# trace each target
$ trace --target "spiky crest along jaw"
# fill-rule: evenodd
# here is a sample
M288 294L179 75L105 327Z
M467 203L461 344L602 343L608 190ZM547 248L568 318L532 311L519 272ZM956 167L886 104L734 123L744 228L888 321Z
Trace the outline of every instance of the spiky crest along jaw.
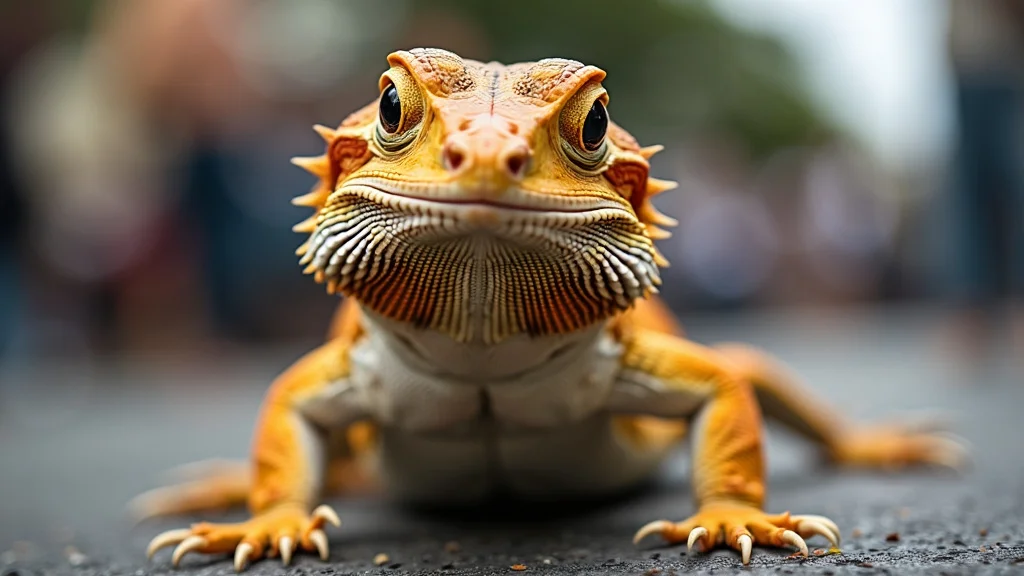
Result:
M570 60L552 59L508 66L470 61L441 50L418 49L393 53L380 85L383 97L350 116L336 129L316 127L328 144L324 156L294 160L321 179L313 191L293 202L316 209L316 214L294 228L310 237L297 251L305 270L332 293L341 292L386 318L436 330L462 342L496 343L516 334L536 336L578 331L611 317L658 289L659 267L666 264L652 242L669 234L659 227L675 224L652 207L650 197L674 187L674 183L648 178L648 158L661 147L640 148L629 134L609 121L606 136L594 147L594 124L589 125L587 146L580 143L583 124L609 100L600 84L605 72ZM394 112L394 100L401 102L401 117Z

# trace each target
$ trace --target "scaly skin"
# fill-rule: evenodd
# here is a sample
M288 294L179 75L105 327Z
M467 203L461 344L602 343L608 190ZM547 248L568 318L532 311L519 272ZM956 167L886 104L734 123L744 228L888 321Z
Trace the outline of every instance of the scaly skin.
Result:
M235 525L199 524L157 536L149 551L175 544L174 564L189 552L234 552L236 570L264 556L280 555L286 565L297 548L329 555L324 523L339 521L333 510L317 504L324 493L355 492L373 482L372 459L387 454L381 435L416 446L421 433L477 422L512 429L526 421L530 430L553 437L606 417L627 453L607 452L607 461L646 462L644 454L660 458L692 429L695 443L693 484L698 508L693 518L679 522L657 520L640 529L635 540L656 533L671 542L734 547L748 563L753 545L792 546L807 555L806 538L819 534L838 546L840 529L826 517L768 513L762 509L765 496L761 409L816 443L837 463L878 467L959 463L963 450L945 437L908 429L851 426L809 396L777 362L757 350L734 344L708 348L689 341L656 294L664 261L654 245L674 222L653 209L650 198L675 186L649 176L648 160L660 147L641 148L625 130L600 118L608 97L601 85L605 73L595 67L558 59L507 66L469 61L437 49L393 52L380 82L381 98L351 115L336 129L316 127L327 143L325 155L295 161L320 178L315 189L295 201L316 213L294 229L310 237L297 251L308 275L345 298L326 342L282 374L268 392L256 430L249 470L218 468L200 480L147 493L134 502L140 516L190 512L248 501L252 519ZM488 412L458 401L467 383L492 396ZM591 463L610 487L629 481L602 469L603 457ZM393 478L384 466L384 484L431 483L427 477ZM463 371L449 357L490 360ZM408 394L422 394L403 413ZM525 394L534 381L550 384ZM599 362L612 353L611 370Z

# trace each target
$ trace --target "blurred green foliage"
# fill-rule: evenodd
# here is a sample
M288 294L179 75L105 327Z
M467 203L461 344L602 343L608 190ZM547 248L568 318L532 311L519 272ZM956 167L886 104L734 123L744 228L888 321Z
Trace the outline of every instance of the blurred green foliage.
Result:
M519 0L504 2L469 0L411 0L414 13L450 11L480 25L489 42L493 59L504 62L531 60L554 56L571 58L599 66L609 73L605 84L610 93L612 117L647 142L672 141L698 134L727 134L756 158L782 147L817 143L835 135L835 128L820 114L806 89L793 58L776 39L744 30L726 21L703 0Z

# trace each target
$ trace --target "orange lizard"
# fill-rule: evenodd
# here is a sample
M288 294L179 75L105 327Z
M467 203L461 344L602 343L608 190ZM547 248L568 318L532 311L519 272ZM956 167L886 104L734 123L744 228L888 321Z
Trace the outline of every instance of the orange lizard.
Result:
M693 440L695 515L683 520L656 520L638 530L635 541L654 534L707 551L720 544L738 550L745 565L754 545L794 547L806 557L806 538L821 536L838 547L841 531L828 517L766 512L761 410L815 442L838 464L873 467L960 463L961 445L942 436L899 427L855 426L809 395L777 361L752 348L736 344L707 347L688 340L657 295L663 259L654 244L674 222L654 209L650 198L676 185L649 176L649 159L661 146L642 147L610 119L602 69L557 58L506 66L467 60L437 48L393 52L379 83L380 97L333 128L316 127L326 142L325 155L294 161L320 178L312 191L294 201L316 212L294 229L309 237L297 251L306 272L344 299L326 342L279 375L265 397L247 469L226 468L194 482L153 490L133 502L141 516L194 512L247 502L253 516L240 524L200 523L153 538L148 554L172 545L175 566L186 553L233 553L237 571L260 558L278 556L287 565L298 548L329 558L325 524L339 525L338 514L320 498L377 484L404 501L463 503L500 489L525 499L620 492L654 474L668 452L688 435Z

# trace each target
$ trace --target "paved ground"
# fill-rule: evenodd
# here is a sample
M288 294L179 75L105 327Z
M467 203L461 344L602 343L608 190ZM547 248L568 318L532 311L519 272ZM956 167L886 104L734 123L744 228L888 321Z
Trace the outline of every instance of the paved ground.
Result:
M303 555L290 574L515 574L510 565L523 563L532 574L675 574L1024 574L1024 450L1019 426L1024 408L1024 384L1004 338L987 347L992 360L972 366L944 346L943 326L935 315L909 309L841 314L807 313L695 318L690 332L700 340L745 339L783 356L824 395L859 417L876 418L919 408L955 409L957 431L974 443L976 464L968 476L845 474L821 469L798 441L773 428L769 451L771 508L830 515L844 529L843 553L802 560L787 559L784 552L756 550L751 569L741 569L733 552L687 556L682 548L650 545L637 549L629 541L635 529L648 520L667 516L681 518L692 512L684 458L672 464L655 487L620 501L553 511L519 506L491 507L456 516L409 512L382 500L336 501L345 526L332 532L332 558L328 564ZM233 574L228 558L190 556L179 571L170 569L167 551L147 564L143 551L147 540L163 529L181 526L185 519L130 526L122 515L124 503L133 495L156 484L163 469L197 459L244 455L261 391L271 377L297 353L294 349L188 363L151 359L94 367L52 365L29 370L0 369L0 574L164 574ZM253 566L251 574L285 573L277 563L267 561ZM378 569L371 561L379 552L389 555L389 564Z

